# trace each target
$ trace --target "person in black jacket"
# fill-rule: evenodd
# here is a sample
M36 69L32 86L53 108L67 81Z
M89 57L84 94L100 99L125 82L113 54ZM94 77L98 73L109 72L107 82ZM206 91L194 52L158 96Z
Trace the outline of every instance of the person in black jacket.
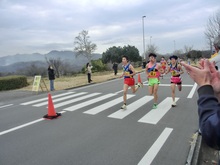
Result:
M185 62L181 62L182 64L185 68L190 76L200 87L198 88L198 92L199 98L197 102L198 105L199 123L200 128L202 136L205 142L211 147L215 149L220 150L220 103L219 105L220 97L220 72L218 72L215 68L215 64L206 59L207 60L201 60L200 62L201 68L197 68L184 63Z
M115 62L114 61L112 68L114 71L114 75L117 75L118 69L118 64Z
M50 82L50 91L54 91L55 90L54 86L55 74L53 67L50 65L48 68L48 75Z

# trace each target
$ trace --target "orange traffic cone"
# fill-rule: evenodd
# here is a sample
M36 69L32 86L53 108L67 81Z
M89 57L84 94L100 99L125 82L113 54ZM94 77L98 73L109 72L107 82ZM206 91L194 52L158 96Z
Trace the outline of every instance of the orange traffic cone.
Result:
M138 75L138 83L142 84L140 73Z
M56 113L54 107L51 95L52 94L48 93L48 114L44 116L44 118L51 119L57 118L57 117L61 116L61 113Z
M143 88L143 82L142 84L140 73L138 75L138 86Z

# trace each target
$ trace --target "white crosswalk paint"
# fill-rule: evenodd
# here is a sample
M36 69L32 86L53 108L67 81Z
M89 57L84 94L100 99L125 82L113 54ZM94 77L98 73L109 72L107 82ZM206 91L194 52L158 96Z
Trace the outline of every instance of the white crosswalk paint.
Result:
M7 104L9 105L0 106L0 110L2 108L8 107L14 105L12 104Z
M110 101L104 103L103 99L104 100L118 95L114 93L103 95L98 97L94 97L96 96L101 94L102 93L97 93L87 94L87 92L81 92L76 94L72 94L75 92L69 92L67 93L62 94L58 95L56 95L52 98L60 97L61 98L54 99L53 102L56 102L64 100L67 100L62 102L55 104L54 105L55 108L66 106L65 111L74 111L81 108L94 104L98 102L103 101L101 105L92 108L82 113L84 113L94 115L106 110L120 103L123 104L123 98L121 95L120 97ZM159 104L158 103L158 108L149 112L144 116L140 119L137 121L139 122L151 124L157 124L165 114L169 111L171 107L172 99L171 97L168 97ZM153 99L153 96L145 96L132 103L127 106L127 110L121 110L121 109L113 113L108 116L110 118L122 119L129 115L143 106ZM43 99L47 99L49 98L45 98L41 99L35 100L29 102L23 103L21 104L24 105L28 105L33 103L42 101ZM43 102L33 105L34 106L39 107L48 104L47 102L43 101ZM128 94L126 99L130 99L136 95L132 95ZM75 103L78 102L77 104L71 106L70 104ZM74 98L70 100L65 99L70 99L70 98ZM177 102L179 98L176 98ZM60 96L65 96L63 97ZM85 99L90 99L88 100Z
M107 117L113 118L122 119L127 116L133 112L137 110L142 106L153 99L153 96L146 96L144 97L143 97L140 99L127 106L127 110L123 110L121 109L110 115Z
M148 151L141 160L138 164L139 165L150 165L162 147L170 135L173 130L172 128L165 128L164 130L157 139Z
M168 97L159 104L158 105L157 109L153 109L144 116L139 120L137 121L139 122L153 124L157 124L160 119L171 109L172 99L171 97ZM175 98L176 103L177 102L179 98Z
M28 105L33 104L39 102L44 101L48 99L47 97L40 99L27 102L19 104L22 105ZM66 93L61 94L53 96L51 97L54 98L55 98L67 95L75 93L76 92L68 92Z
M56 108L64 106L69 104L74 103L78 101L80 101L88 98L93 97L102 93L93 93L91 94L90 94L83 96L70 100L56 104L53 106Z
M86 92L83 92L75 94L69 96L63 97L56 99L53 100L53 103L68 99L72 98L86 94L88 93ZM48 101L43 102L38 104L33 105L33 106L38 107L43 106L48 104Z
M186 97L188 98L192 98L197 88L197 83L194 83L193 87L188 96Z
M86 107L87 106L95 103L106 99L112 97L116 95L117 94L106 94L106 95L95 98L96 99L89 100L85 102L72 106L65 109L63 110L70 111L74 111L83 107Z
M83 113L94 115L99 113L115 105L120 103L123 104L123 99L121 95L119 98L113 100L108 102L96 107L86 111ZM127 98L127 100L135 96L133 95L129 95L128 93Z

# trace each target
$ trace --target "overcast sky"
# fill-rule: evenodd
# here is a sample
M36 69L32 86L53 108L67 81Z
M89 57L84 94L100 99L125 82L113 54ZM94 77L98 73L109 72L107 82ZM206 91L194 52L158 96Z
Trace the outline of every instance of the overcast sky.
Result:
M145 42L147 46L150 42L159 48L158 52L164 54L171 53L176 49L183 49L184 45L193 46L194 49L208 49L204 34L206 24L209 17L215 13L219 8L220 4L219 0L128 0L0 0L0 56L13 55L19 53L47 53L52 50L74 50L73 42L75 37L83 30L89 31L90 40L97 45L96 53L102 53L112 46L117 46L132 45L139 49L141 55L143 52L143 39L142 16L146 16L144 20Z

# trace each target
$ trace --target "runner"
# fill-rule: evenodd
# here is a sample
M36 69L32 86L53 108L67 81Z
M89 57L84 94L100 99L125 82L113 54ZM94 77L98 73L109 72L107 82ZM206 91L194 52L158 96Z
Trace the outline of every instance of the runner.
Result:
M172 56L170 56L171 63L167 70L165 74L169 73L170 71L171 73L171 80L170 78L171 84L172 98L173 100L172 107L175 107L176 106L175 97L175 88L177 84L179 91L183 90L182 89L182 82L181 77L180 75L184 73L184 72L180 64L178 64L178 60L177 62L178 57L174 55Z
M135 93L141 85L141 84L138 83L135 87L135 79L133 77L136 73L132 65L130 64L127 56L123 56L122 58L123 68L123 74L121 75L121 79L124 75L124 79L123 94L123 99L124 103L121 108L122 109L126 110L127 109L126 104L127 96L127 92L130 85L132 92L133 93Z
M164 57L162 55L160 63L162 68L164 71L165 73L166 69L167 63ZM163 74L161 74L162 80L163 78Z
M150 53L149 56L149 62L146 66L146 75L148 79L148 83L149 87L148 86L149 93L150 95L154 95L154 100L153 109L156 109L157 107L158 96L157 93L160 82L159 79L160 73L164 73L162 68L160 64L157 64L156 59L156 54Z

